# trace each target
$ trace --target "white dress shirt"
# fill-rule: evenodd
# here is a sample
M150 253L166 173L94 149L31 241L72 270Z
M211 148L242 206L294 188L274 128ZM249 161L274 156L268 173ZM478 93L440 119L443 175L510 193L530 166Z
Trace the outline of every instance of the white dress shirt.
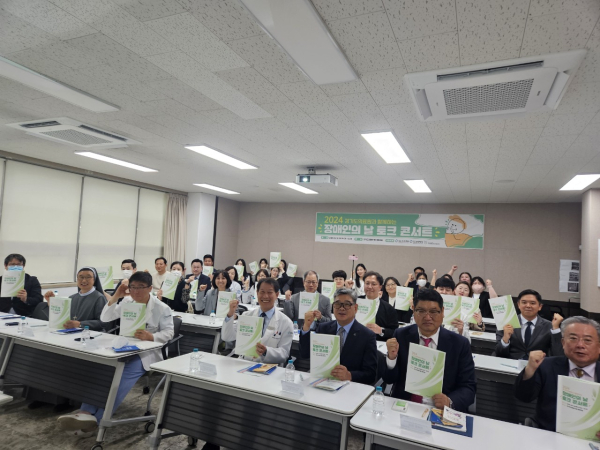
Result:
M523 342L525 342L525 334L527 327L527 323L528 321L519 314L518 317L521 324L521 334ZM532 337L538 320L538 316L531 320L532 324L530 327L531 329L531 335ZM560 328L556 329L551 329L552 334L560 333L561 332ZM508 347L510 343L505 343L502 338L500 341L503 347Z
M432 349L437 350L437 346L439 341L439 336L440 330L439 327L435 334L429 337L432 339L427 347ZM386 361L388 369L393 369L395 366L398 358L391 360L386 356ZM425 346L424 337L419 329L419 344Z
M577 369L581 369L585 372L581 378L579 378L587 381L596 382L595 376L596 368L596 363L593 363L585 367L579 367L570 360L569 361L569 377L573 377L577 378Z

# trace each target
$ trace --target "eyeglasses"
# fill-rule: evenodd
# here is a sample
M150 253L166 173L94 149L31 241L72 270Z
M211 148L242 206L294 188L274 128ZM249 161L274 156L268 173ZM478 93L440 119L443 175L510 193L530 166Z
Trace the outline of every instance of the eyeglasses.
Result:
M334 302L333 304L333 308L337 310L341 309L348 310L353 306L353 303L345 302L344 303L338 302Z
M88 280L94 279L93 278L93 276L77 276L77 280L83 281Z
M389 283L391 284L387 284L386 287L387 288L396 287L398 286L394 283Z
M429 311L421 309L416 309L414 312L415 316L424 317L428 315L432 318L436 318L441 314L441 310L431 310Z
M585 346L589 346L593 345L595 341L591 338L586 337L582 338L577 337L577 336L572 335L567 337L567 341L571 344L575 344L579 342L580 340L583 341L583 342Z
M376 282L367 282L366 281L365 286L374 287L380 286L380 284Z
M131 286L130 284L129 289L130 290L136 291L146 289L151 287L149 285L145 286Z
M304 281L304 284L313 285L317 285L318 283L318 281Z

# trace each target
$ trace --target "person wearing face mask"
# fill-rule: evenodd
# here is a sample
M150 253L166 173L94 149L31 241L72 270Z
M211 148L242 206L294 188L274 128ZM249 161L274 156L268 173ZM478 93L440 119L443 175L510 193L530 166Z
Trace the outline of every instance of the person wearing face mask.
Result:
M454 295L464 297L473 297L471 288L467 282L462 281L456 284L454 291ZM478 322L474 323L469 322L468 325L469 330L478 331L485 331L485 325L482 320L482 316L480 310L479 310L473 314L473 318ZM466 318L462 318L466 320Z
M159 289L156 294L157 298L158 298L169 306L172 310L180 312L186 312L188 309L187 301L183 297L184 289L186 285L186 281L184 278L185 271L184 262L176 261L171 264L170 269L171 274L173 274L179 277L179 281L173 299L163 298L163 294L162 289ZM189 298L189 286L188 288L188 300Z
M129 279L133 273L137 272L137 266L136 262L132 259L124 259L121 264L122 275L122 279L115 288L114 292L117 292L122 283L128 287ZM112 298L111 295L105 292L104 294L109 302ZM117 304L121 302L123 298L117 299ZM125 290L126 294L128 295L130 294L129 290Z
M489 303L489 298L497 298L498 296L492 285L492 281L489 279L484 282L483 278L478 276L474 276L472 280L471 288L473 292L473 298L479 298L480 302L480 308L482 316L486 318L493 318L491 307Z
M17 314L23 316L31 316L37 305L43 301L40 284L37 278L26 273L25 278L24 289L20 290L15 297L0 297L0 312ZM25 257L19 254L9 254L4 261L4 266L6 271L13 270L24 270L26 262ZM0 284L2 279L0 275Z

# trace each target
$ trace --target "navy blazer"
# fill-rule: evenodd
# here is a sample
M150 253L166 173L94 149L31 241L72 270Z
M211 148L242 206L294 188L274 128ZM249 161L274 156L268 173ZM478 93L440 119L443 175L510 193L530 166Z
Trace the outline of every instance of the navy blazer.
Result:
M515 383L515 397L524 402L530 402L537 399L536 411L534 419L538 424L540 428L551 431L556 431L557 392L559 375L568 376L569 372L569 361L567 357L563 356L556 357L546 357L536 371L533 377L527 380L523 380L524 370L518 376ZM596 380L600 380L600 362L597 362L595 372Z
M467 412L468 407L475 401L476 385L475 369L469 341L464 337L440 327L439 339L437 350L446 352L442 392L452 400L454 409L459 411ZM392 397L410 400L411 394L405 391L405 386L409 347L410 343L419 344L419 334L417 324L397 329L393 337L399 342L399 350L396 364L394 369L389 369L386 364L383 380L389 384L394 383L391 394Z
M373 332L355 320L346 338L340 357L340 364L345 367L350 371L353 382L371 385L376 382L377 362L377 351L375 335ZM310 332L304 334L300 331L300 354L302 358L310 359ZM337 334L337 320L317 324L315 331L317 333L335 335Z

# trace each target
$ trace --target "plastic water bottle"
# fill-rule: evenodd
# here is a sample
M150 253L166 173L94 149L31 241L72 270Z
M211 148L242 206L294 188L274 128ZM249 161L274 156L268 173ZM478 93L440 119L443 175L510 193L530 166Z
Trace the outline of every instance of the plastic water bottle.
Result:
M257 304L256 300L256 296L254 293L251 297L251 302L252 306L256 306Z
M24 331L25 326L27 325L25 316L22 316L21 319L20 323L19 321L17 332L21 335Z
M198 349L194 347L193 351L190 356L190 373L195 373L199 371L200 354Z
M285 370L285 381L288 382L295 382L295 367L293 363L293 360L289 360Z
M55 297L58 297L58 290L54 290L53 293Z
M89 326L84 326L83 329L81 336L81 342L82 346L86 346L90 339L90 333Z
M380 386L378 386L373 396L373 414L376 416L382 416L384 412L384 397L382 389Z
M212 310L210 316L209 320L209 324L216 324L216 315L214 310Z
M293 330L294 336L297 336L299 333L299 329L297 321L294 321L293 326Z

